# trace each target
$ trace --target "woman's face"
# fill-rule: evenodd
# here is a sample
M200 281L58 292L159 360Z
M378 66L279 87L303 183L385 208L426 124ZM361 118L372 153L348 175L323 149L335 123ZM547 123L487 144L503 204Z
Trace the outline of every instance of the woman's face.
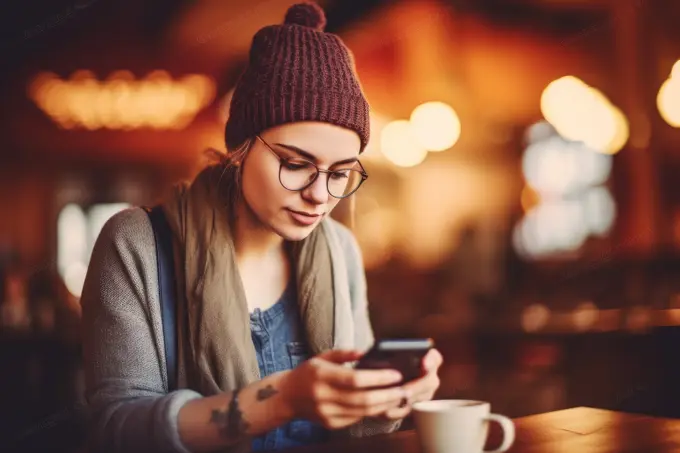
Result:
M263 132L260 136L265 143L256 138L242 165L242 191L246 207L252 214L256 222L287 240L296 241L304 239L335 207L340 200L330 195L327 188L327 178L335 178L327 173L320 173L317 179L308 187L301 191L290 191L281 184L279 176L280 160L276 157L302 159L315 163L322 170L357 169L357 161L360 149L360 139L356 133L348 129L326 123L316 122L301 122L282 125ZM332 184L342 184L338 177ZM291 172L291 177L294 182L297 176Z

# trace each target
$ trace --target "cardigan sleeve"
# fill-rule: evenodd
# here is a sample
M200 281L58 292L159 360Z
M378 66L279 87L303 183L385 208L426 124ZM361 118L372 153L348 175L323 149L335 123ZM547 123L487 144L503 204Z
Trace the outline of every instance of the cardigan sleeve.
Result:
M96 242L90 262L81 300L83 311L83 347L86 382L86 398L90 415L89 439L91 451L126 452L165 451L189 453L179 438L177 420L180 408L187 402L202 395L190 390L180 390L168 393L161 318L158 291L158 280L153 232L146 213L140 209L131 209L118 214L107 222Z

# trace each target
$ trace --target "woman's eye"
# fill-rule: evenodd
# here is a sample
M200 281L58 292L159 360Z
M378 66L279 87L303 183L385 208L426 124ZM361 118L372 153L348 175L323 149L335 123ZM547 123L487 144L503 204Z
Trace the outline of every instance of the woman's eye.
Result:
M338 170L340 171L336 171L332 172L331 177L334 179L347 179L349 176L350 170Z
M300 170L308 168L312 165L311 164L307 162L295 161L286 161L284 164L287 169L292 170Z

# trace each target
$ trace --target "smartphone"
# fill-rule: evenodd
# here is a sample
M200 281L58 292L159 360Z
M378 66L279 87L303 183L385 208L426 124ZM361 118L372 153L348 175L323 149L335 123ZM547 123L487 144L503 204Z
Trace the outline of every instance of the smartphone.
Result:
M403 382L394 385L400 385L404 383L418 378L423 375L422 368L422 360L429 350L434 347L434 341L429 338L423 338L421 339L386 339L378 340L366 354L360 358L355 367L357 369L369 369L373 370L382 369L393 369L399 371L403 377Z

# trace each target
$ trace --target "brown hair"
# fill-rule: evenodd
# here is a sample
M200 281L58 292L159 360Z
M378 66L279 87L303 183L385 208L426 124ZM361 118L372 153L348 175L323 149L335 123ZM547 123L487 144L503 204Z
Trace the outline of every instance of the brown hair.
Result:
M205 152L209 162L209 166L213 166L216 176L215 186L219 193L224 196L225 202L231 207L236 206L240 199L242 192L241 182L242 174L242 164L255 141L255 138L248 138L239 145L231 149L227 149L227 153L213 148L208 148ZM235 214L235 210L230 210Z

